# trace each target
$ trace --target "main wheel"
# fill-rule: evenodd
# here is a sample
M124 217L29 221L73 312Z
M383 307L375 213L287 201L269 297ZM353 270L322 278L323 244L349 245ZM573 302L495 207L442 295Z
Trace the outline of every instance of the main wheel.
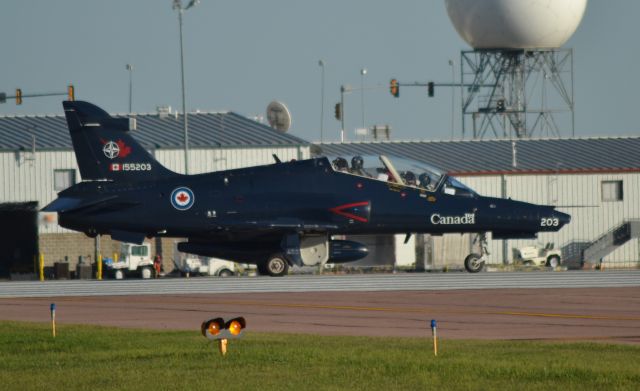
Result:
M560 265L560 257L559 257L556 255L552 256L547 259L547 266L548 266L555 269L557 267Z
M269 257L267 261L264 265L264 271L269 275L275 277L279 277L283 276L288 272L289 266L287 261L282 254L277 253Z
M227 269L224 269L218 272L218 274L219 277L229 277L233 276L233 272L231 270Z
M143 267L141 270L141 277L144 279L150 279L152 275L152 271L151 268L147 267Z
M475 273L479 272L483 269L484 265L484 260L482 260L482 256L475 253L473 253L468 255L465 259L464 264L466 270L470 273Z

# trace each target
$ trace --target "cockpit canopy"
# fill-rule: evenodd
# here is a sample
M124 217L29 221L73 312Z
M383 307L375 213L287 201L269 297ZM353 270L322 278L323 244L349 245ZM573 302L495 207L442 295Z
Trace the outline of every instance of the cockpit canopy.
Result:
M340 172L398 184L404 186L424 189L431 192L441 191L451 195L476 196L474 191L454 178L447 175L440 170L427 164L409 159L394 157L367 155L357 155L349 158L343 157L328 156L334 170Z

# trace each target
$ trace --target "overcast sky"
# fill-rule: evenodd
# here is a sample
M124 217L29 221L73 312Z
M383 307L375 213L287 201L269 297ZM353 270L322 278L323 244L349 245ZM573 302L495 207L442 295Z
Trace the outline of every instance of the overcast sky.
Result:
M470 49L451 26L443 0L403 0L394 2L378 0L282 0L260 1L202 0L201 4L184 14L185 62L188 110L230 110L249 116L264 115L265 108L273 98L288 104L293 116L292 134L311 140L320 139L321 79L320 58L326 63L324 140L338 140L340 123L333 118L333 105L340 100L340 84L361 85L361 68L369 70L363 82L368 86L385 85L365 93L365 124L391 124L394 139L418 139L435 140L451 138L451 91L437 88L435 98L429 98L423 89L402 89L399 100L391 97L386 87L392 77L405 81L451 80L450 58L459 63L460 51ZM124 65L133 64L133 112L154 112L159 104L181 110L178 19L171 0L23 0L4 3L0 10L3 61L0 89L10 95L19 87L24 94L65 90L67 83L75 84L78 98L100 105L108 112L128 112L129 75ZM640 2L632 0L590 0L583 22L566 46L574 49L576 118L576 136L639 135L637 95L640 85L638 38ZM59 97L25 99L21 107L10 101L0 106L0 115L62 113ZM347 96L347 138L354 139L354 128L362 126L361 96L357 92ZM455 136L461 138L459 105L456 100Z

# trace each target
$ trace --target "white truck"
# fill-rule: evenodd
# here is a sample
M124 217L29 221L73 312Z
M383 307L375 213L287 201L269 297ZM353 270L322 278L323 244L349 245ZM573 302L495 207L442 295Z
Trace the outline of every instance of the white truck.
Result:
M199 256L178 251L176 242L174 245L174 257L173 262L182 275L189 276L201 275L202 276L212 276L227 277L239 274L249 265L241 265L230 261L217 258Z
M134 277L140 277L147 280L153 276L153 260L151 256L151 244L146 242L141 245L122 243L120 254L118 260L111 260L111 262L105 262L104 266L107 274L116 279L122 279L127 276Z
M512 248L514 263L529 266L535 266L542 267L547 266L555 269L557 267L561 265L562 261L562 254L560 250L554 249L553 243L547 243L544 247L540 246L529 246L518 248Z
M177 269L185 276L193 276L198 275L226 277L233 276L239 272L239 267L236 263L229 261L216 258L198 256L179 252L173 252L178 255L174 259L174 263Z

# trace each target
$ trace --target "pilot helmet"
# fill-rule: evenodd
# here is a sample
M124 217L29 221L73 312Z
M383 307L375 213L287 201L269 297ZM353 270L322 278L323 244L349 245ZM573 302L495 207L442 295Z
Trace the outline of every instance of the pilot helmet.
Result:
M346 170L348 169L348 165L347 160L341 157L337 157L337 158L333 160L333 164L336 169L339 170Z
M410 171L405 171L402 176L406 184L408 184L412 185L416 184L416 177L414 173Z
M351 161L351 166L353 170L361 170L363 167L363 158L360 156L354 156Z
M423 173L418 177L421 186L423 187L427 187L428 186L430 182L430 178L428 174L427 173Z

